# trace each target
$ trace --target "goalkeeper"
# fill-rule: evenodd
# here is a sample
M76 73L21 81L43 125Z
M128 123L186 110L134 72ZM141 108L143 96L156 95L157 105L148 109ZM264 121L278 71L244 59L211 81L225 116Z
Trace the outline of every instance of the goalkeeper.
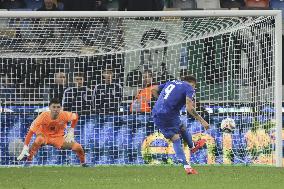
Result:
M59 149L72 149L77 155L80 160L80 164L85 167L86 166L85 161L85 156L84 151L81 145L74 141L74 129L78 121L78 115L75 113L64 111L60 111L62 110L61 105L59 99L54 98L50 100L49 107L50 111L46 111L41 113L33 122L26 136L23 149L21 153L16 160L22 160L27 155L27 161L31 161L33 157L37 152L41 146L46 145L51 145ZM36 138L34 142L30 148L28 147L33 134L36 134ZM67 123L71 121L71 127L68 131L66 135L64 135L64 131L67 127Z

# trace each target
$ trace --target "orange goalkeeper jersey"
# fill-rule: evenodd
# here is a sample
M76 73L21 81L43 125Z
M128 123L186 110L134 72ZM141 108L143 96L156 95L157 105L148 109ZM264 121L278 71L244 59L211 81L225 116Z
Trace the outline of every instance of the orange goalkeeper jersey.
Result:
M58 116L57 119L53 120L51 118L50 111L45 111L47 112L42 112L33 122L30 128L31 131L37 134L42 134L49 137L53 137L64 136L64 131L67 126L67 123L71 121L78 120L78 118L77 114L70 112L65 111L61 111Z
M136 112L134 111L141 112L151 112L151 105L150 107L151 102L152 94L151 90L156 86L154 85L152 86L151 86L144 88L140 90L139 91L135 98L135 99L130 106L130 112ZM138 108L136 107L134 106L138 106Z

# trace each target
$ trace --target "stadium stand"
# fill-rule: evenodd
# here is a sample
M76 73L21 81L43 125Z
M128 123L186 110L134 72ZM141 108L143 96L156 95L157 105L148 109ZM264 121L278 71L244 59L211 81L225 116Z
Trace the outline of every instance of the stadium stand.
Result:
M230 9L233 8L237 8L239 9L244 6L244 1L242 0L221 0L220 2L221 8L226 8Z
M141 1L129 0L119 0L119 6L118 10L121 11L127 10L130 11L154 11L163 10L164 5L164 1L160 0L145 0Z
M220 1L218 0L200 0L196 1L197 5L197 8L200 9L218 9L222 8L220 6Z
M284 20L284 0L271 0L270 2L270 6L272 9L281 10L282 10L282 17Z
M6 9L10 10L11 9L22 9L26 8L26 5L24 1L20 0L1 0L0 3L0 9Z
M26 2L26 7L32 10L36 10L40 8L42 6L43 2L43 0L24 0L25 4Z
M177 10L189 10L196 9L196 1L194 0L168 0L166 4L166 7L169 8L173 8Z
M245 6L248 8L269 8L269 0L245 0Z

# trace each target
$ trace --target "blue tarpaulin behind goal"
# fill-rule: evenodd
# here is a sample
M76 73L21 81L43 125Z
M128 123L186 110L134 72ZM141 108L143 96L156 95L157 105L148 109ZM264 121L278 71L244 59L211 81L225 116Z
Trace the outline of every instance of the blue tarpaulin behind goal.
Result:
M174 163L174 157L166 140L160 138L152 134L157 132L150 115L129 115L109 116L89 115L87 116L81 116L75 131L75 140L82 144L85 150L87 163L92 164L140 164L157 162L164 163L169 163L168 158L172 158ZM248 142L246 134L251 130L255 122L261 123L268 118L260 116L255 118L249 116L234 116L236 127L234 131L229 135L230 140L225 142L224 136L220 128L220 123L225 116L210 116L211 130L204 132L200 124L194 120L186 118L188 130L192 133L195 139L199 137L204 137L208 139L208 144L206 148L191 156L191 162L199 164L215 163L217 164L225 162L225 158L234 163L254 163L262 153L269 154L274 152L266 151L270 149L274 150L273 143L266 143L254 149ZM20 165L24 162L16 162L16 152L10 149L9 144L17 139L24 141L24 138L32 121L35 119L36 115L32 114L17 114L1 113L0 142L0 165ZM79 164L76 154L69 150L58 150L51 146L44 146L39 150L38 154L34 157L33 164L38 165L69 165ZM265 132L269 139L273 139L273 129L269 128ZM153 142L147 143L147 140Z

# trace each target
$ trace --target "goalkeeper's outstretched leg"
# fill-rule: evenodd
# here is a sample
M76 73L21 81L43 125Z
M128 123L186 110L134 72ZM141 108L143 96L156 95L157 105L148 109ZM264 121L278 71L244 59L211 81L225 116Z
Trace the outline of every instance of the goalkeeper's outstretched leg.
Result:
M85 164L85 155L84 151L82 147L79 143L75 142L77 143L73 143L72 148L72 149L77 155L80 161L81 166L82 165Z
M80 144L76 142L64 142L63 147L62 145L62 149L70 149L75 152L80 161L80 164L84 167L86 167L85 158L85 154L83 149L81 145L82 144Z
M41 146L45 144L45 141L43 136L42 135L38 135L35 140L30 149L29 150L29 156L27 157L27 161L32 161L33 158L41 147Z
M76 142L68 142L64 141L63 137L55 138L49 138L45 137L42 135L38 135L35 140L28 152L27 162L28 161L32 161L33 158L41 147L42 146L46 144L51 145L59 149L66 149L71 150L75 152L77 156L80 161L80 164L84 167L86 167L85 158L85 154L81 144L80 144Z

